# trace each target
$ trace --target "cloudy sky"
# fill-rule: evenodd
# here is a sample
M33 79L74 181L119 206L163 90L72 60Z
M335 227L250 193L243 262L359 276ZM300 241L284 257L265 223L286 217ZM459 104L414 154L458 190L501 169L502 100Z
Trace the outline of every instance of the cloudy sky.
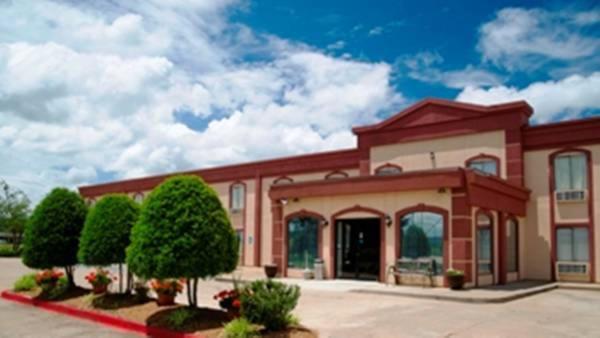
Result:
M554 1L526 1L526 5L513 1L378 1L376 8L373 1L213 0L66 1L0 0L0 178L28 193L35 202L54 186L74 187L97 182L302 153L353 147L355 143L350 127L375 122L424 97L432 96L481 103L494 103L520 99L528 100L536 110L534 122L539 123L600 114L600 8L592 2Z

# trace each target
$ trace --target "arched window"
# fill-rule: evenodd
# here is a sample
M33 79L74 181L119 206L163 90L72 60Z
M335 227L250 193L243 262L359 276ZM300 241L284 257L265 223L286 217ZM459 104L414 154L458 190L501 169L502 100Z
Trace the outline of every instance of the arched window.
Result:
M506 256L507 272L518 272L518 237L518 222L512 218L507 220L506 227Z
M243 210L245 207L245 185L242 183L233 183L230 189L230 208L232 212L237 212Z
M477 248L478 270L478 275L488 275L493 273L493 231L491 215L482 212L477 215L476 221L477 223Z
M388 164L390 163L383 165L375 169L375 175L378 176L383 176L394 175L402 173L402 169L400 166L393 164Z
M288 242L288 247L287 263L288 267L301 269L306 268L312 268L314 264L314 260L318 257L318 233L320 220L315 217L309 217L302 216L289 219L287 224Z
M443 258L444 252L443 248L444 236L444 216L438 213L426 211L419 211L406 214L400 218L400 260L404 262L409 262L414 259L416 265L418 261L431 260L432 266L432 271L434 275L439 275L443 274Z
M142 193L136 193L134 196L134 201L140 204L143 202L144 198L144 194Z
M283 184L287 184L292 183L294 182L292 178L286 176L282 176L273 181L273 185Z
M325 177L325 179L341 179L349 177L349 176L346 172L342 171L335 171L328 173Z
M466 161L466 167L472 169L476 170L479 172L484 173L490 175L499 176L499 162L500 162L498 158L491 155L481 154L471 158Z

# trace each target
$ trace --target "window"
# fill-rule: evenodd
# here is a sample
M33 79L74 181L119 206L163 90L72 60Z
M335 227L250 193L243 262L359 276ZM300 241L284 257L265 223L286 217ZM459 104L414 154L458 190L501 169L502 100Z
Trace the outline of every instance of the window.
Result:
M431 212L414 212L406 215L401 218L401 245L400 260L414 259L413 260L431 259L432 265L432 271L434 275L441 275L443 272L443 224L444 220L442 215Z
M288 267L295 268L312 268L314 264L314 260L318 257L318 228L319 220L313 217L297 217L291 219L288 223Z
M493 266L492 225L492 220L488 215L480 214L477 218L477 237L478 271L479 275L484 275L493 273Z
M245 188L243 184L239 183L232 185L231 192L231 197L230 195L231 201L231 205L230 206L232 211L239 211L245 208Z
M143 203L144 197L143 193L136 193L134 196L134 201L139 204Z
M290 178L286 176L284 176L277 178L273 183L273 185L284 184L286 184L293 183L293 179Z
M479 159L475 159L468 162L468 168L476 170L480 172L492 175L498 175L498 163L496 159L490 158L481 158Z
M518 270L518 225L516 221L512 219L507 221L506 228L506 237L507 259L507 272L517 272Z
M556 233L557 249L557 257L558 261L567 262L589 262L589 252L588 229L586 228L574 227L572 228L558 228Z
M244 245L244 233L243 229L236 229L236 234L238 241L238 248L240 263L241 263Z
M573 153L569 154L561 154L554 159L554 171L556 191L581 190L587 189L587 160L585 154L581 153Z
M375 175L380 176L394 175L402 173L402 168L396 165L391 164L387 164L380 167L375 170Z
M325 176L325 179L343 179L349 177L349 176L346 172L340 171L333 171Z

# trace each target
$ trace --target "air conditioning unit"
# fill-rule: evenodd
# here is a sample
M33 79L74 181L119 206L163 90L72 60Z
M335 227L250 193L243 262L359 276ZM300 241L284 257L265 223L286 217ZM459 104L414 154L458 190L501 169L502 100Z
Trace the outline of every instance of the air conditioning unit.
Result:
M556 201L561 202L577 202L586 200L587 195L586 190L566 190L564 191L556 191L555 193Z
M562 262L560 261L556 263L556 272L558 281L573 282L590 282L590 264L587 262Z

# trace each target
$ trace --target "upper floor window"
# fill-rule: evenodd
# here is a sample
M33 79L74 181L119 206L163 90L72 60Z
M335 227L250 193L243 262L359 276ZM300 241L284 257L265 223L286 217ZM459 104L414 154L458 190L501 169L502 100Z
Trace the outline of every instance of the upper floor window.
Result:
M467 163L467 167L478 171L484 173L491 175L498 176L498 160L494 158L485 156L479 156L481 157L471 159Z
M585 154L581 153L570 153L566 154L561 154L554 159L554 174L556 191L583 190L587 189L587 160Z
M235 183L237 184L232 185L230 193L231 194L230 199L230 206L232 211L238 211L244 209L245 205L245 187L244 185L240 183Z
M134 196L134 201L140 204L143 202L144 198L144 197L143 193L136 193Z
M341 179L349 177L349 176L346 172L340 171L335 171L328 173L325 177L325 179Z
M399 166L392 164L386 164L382 166L381 166L376 169L375 170L375 175L380 176L394 175L402 173L402 168Z
M293 183L293 179L289 177L285 176L282 176L273 181L273 185L282 184L286 184Z

